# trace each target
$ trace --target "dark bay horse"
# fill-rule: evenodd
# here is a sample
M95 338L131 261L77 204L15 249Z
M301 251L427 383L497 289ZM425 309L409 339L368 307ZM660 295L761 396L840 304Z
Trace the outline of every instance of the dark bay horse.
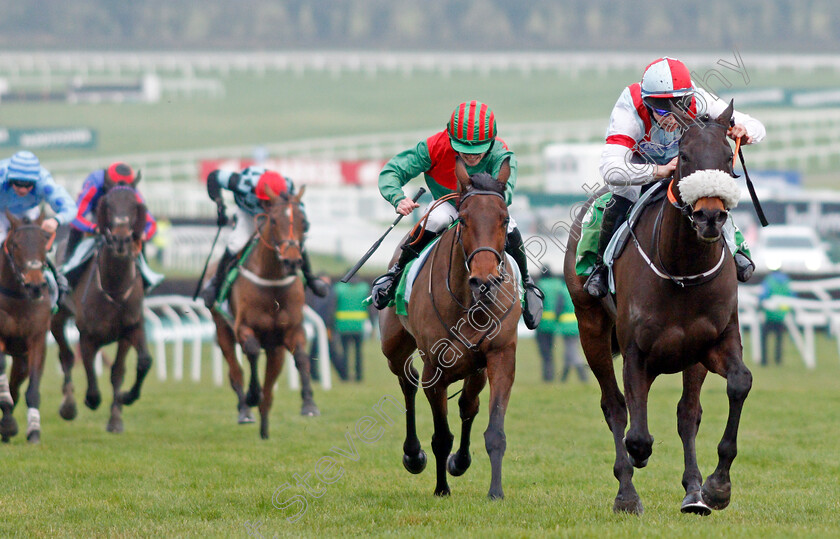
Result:
M18 401L21 383L29 376L29 385L26 392L27 416L27 438L30 443L40 442L40 396L39 387L43 372L46 347L46 336L50 321L51 309L44 272L48 248L53 236L40 228L42 218L32 222L27 219L18 219L7 212L6 217L11 224L0 255L0 408L3 414L0 424L0 435L5 443L18 432L18 426L13 416L13 410ZM13 357L10 378L5 374L7 353Z
M285 194L277 195L268 191L270 198L266 213L257 216L257 232L258 242L242 266L228 296L232 321L228 320L217 308L213 309L213 317L217 330L217 340L229 367L230 383L237 396L240 423L253 423L250 407L259 405L260 414L260 436L266 440L269 435L269 413L273 400L273 388L282 368L285 350L291 351L301 380L302 416L318 416L319 411L314 401L310 375L310 364L303 324L304 289L302 281L297 274L303 263L301 249L304 232L304 216L300 206L305 187L295 197ZM237 361L235 346L238 342L250 364L251 376L247 394L244 390L242 369ZM264 384L260 387L258 369L258 359L261 348L266 354L266 366Z
M101 347L117 342L117 352L111 370L113 396L107 430L114 433L123 432L122 406L134 403L139 397L143 382L152 365L152 358L147 348L143 313L144 287L136 260L142 248L142 238L146 221L146 208L132 185L111 186L96 207L96 220L98 231L96 251L81 272L78 283L68 298L69 307L63 304L52 320L51 331L57 343L64 377L63 391L64 397L59 413L64 419L73 420L77 414L72 377L72 368L76 357L65 336L65 325L72 316L79 331L79 347L87 378L87 390L84 402L91 410L96 410L102 401L93 361ZM129 391L121 391L126 369L126 355L133 346L137 355L136 379Z
M730 468L736 453L736 440L742 407L752 384L752 375L743 362L738 317L736 273L732 257L721 238L728 212L717 189L711 189L691 206L684 202L681 182L697 171L724 171L727 179L732 172L732 151L726 139L733 104L714 122L705 117L691 120L680 141L678 166L671 186L673 203L666 198L649 206L638 220L634 238L614 265L616 286L614 310L608 308L609 296L602 301L587 294L582 287L585 277L575 275L575 254L583 217L592 200L581 210L571 232L564 268L579 324L581 340L587 360L601 386L601 407L614 439L616 455L614 473L620 484L613 510L640 513L644 508L632 482L633 467L645 467L654 443L647 424L647 398L652 383L659 374L682 373L683 392L677 408L677 429L683 445L685 466L682 482L686 492L681 511L706 515L729 504L731 491ZM704 483L696 460L695 439L701 419L700 390L708 371L726 378L730 414L718 449L718 466ZM623 357L624 396L618 387L613 364L613 350L616 344ZM629 409L630 427L625 437Z
M380 317L381 345L391 370L399 379L407 411L403 463L409 473L420 473L426 466L426 454L421 448L415 426L415 397L418 387L424 388L435 420L432 447L436 461L436 496L450 494L446 473L460 477L472 463L469 448L471 427L479 407L479 394L489 379L490 389L490 419L484 437L491 464L491 482L488 495L491 499L502 498L501 465L506 446L504 419L514 378L518 322L521 312L518 283L510 276L511 264L503 256L509 216L503 193L510 174L509 162L504 163L497 179L487 174L469 176L462 161L458 158L457 167L460 224L444 232L429 254L413 285L406 316L398 316L393 306L383 310ZM452 383L464 379L463 391L458 401L462 428L460 448L450 455L454 438L447 421L447 389ZM412 355L417 348L423 360L422 379L412 365Z

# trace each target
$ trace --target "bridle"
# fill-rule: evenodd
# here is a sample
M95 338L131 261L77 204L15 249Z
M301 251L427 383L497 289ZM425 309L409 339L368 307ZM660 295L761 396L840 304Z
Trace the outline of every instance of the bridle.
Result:
M293 260L287 256L287 252L291 249L297 249L298 253L302 253L302 243L299 239L295 237L294 224L295 224L294 203L287 200L288 206L287 212L290 212L287 236L279 241L268 242L263 233L263 228L266 222L270 221L270 216L266 213L262 213L258 214L254 217L255 223L256 234L261 244L274 253L279 262L288 262Z
M457 240L465 257L465 262L468 272L472 260L479 252L490 252L495 255L498 264L502 264L503 260L503 256L496 250L491 247L485 246L479 247L475 249L468 255L466 255L461 234L461 222L459 218L456 233ZM459 198L456 208L460 211L460 207L466 199L476 195L489 195L499 197L504 203L505 199L504 196L498 192L486 190L469 190ZM510 220L508 216L505 224Z

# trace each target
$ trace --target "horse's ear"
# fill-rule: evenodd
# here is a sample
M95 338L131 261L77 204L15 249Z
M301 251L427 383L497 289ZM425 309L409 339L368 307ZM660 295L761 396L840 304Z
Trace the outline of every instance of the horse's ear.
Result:
M467 171L466 166L463 160L460 156L456 156L456 162L455 171L458 184L458 192L466 192L471 185L469 173Z
M101 232L108 226L107 219L107 206L104 201L100 201L97 206L96 211L96 223Z
M45 216L43 212L44 211L39 211L39 215L37 217L33 222L38 225L40 226L43 222L45 220Z
M734 99L732 99L727 107L715 121L725 127L729 128L734 109Z
M500 183L506 184L511 175L510 158L506 158L502 164L497 178Z
M21 220L16 217L12 214L10 213L8 209L6 209L5 212L6 217L10 224L11 224L11 228L13 229L21 225Z
M266 194L269 198L270 203L273 204L275 203L278 197L278 195L272 190L270 186L266 184L264 188Z
M138 170L132 183L132 187L134 188L138 185L141 180L142 174L141 170L138 169Z
M300 189L295 197L296 202L300 205L304 192L305 194L306 187L304 184Z

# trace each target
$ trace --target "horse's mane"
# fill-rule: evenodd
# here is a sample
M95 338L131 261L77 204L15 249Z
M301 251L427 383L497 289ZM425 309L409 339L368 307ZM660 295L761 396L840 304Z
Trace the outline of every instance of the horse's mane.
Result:
M489 174L487 173L479 173L470 177L472 188L478 190L495 192L504 196L505 185Z

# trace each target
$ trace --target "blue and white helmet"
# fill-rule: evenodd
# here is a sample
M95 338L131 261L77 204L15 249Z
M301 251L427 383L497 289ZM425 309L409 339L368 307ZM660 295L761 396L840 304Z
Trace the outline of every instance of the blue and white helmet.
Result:
M10 159L7 167L6 178L11 181L26 182L36 183L40 178L41 166L38 158L32 152L23 150L16 153Z

